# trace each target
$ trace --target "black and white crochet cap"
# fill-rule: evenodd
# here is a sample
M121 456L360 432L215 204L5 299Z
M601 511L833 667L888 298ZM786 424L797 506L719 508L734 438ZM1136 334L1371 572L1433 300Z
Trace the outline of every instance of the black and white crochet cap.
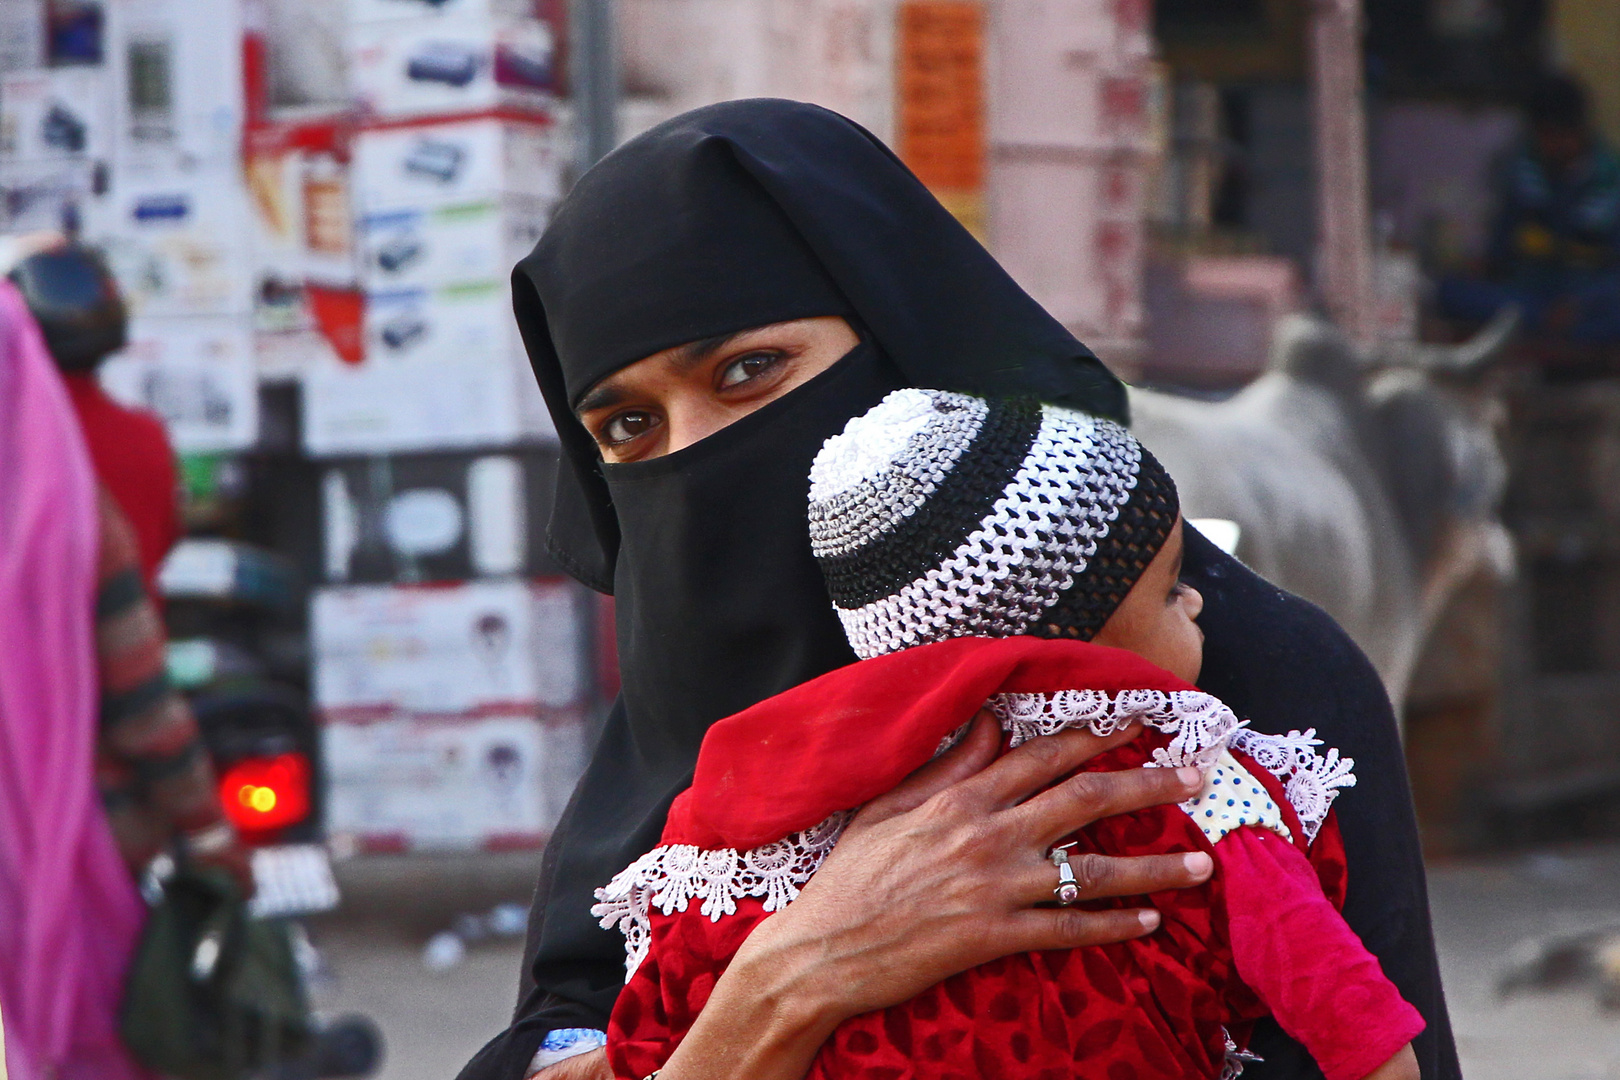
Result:
M1167 539L1180 509L1174 484L1162 467L1122 426L1074 411L1021 399L985 399L943 391L904 388L893 392L826 442L812 465L809 514L811 542L851 646L863 659L951 637L1028 635L1088 640L1101 628Z

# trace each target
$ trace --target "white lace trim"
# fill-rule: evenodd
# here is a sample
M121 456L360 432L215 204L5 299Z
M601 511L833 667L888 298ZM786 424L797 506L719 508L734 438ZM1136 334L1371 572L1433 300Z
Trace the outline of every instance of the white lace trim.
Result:
M1219 699L1198 691L1129 690L1114 694L1096 690L1063 690L1052 694L1006 693L993 696L986 704L1010 736L1011 747L1032 739L1084 726L1097 736L1108 736L1137 721L1173 737L1168 747L1154 749L1152 765L1170 767L1194 766L1206 770L1225 748L1230 735L1244 726Z
M1326 758L1317 755L1314 729L1278 737L1252 732L1218 699L1202 692L1134 690L1111 695L1098 690L1071 690L1048 694L998 693L986 703L1014 745L1081 726L1104 737L1136 721L1172 736L1169 747L1155 749L1150 767L1212 766L1228 745L1244 751L1280 779L1309 837L1313 839L1339 789L1354 785L1353 762L1329 748ZM617 929L625 936L627 980L644 960L650 943L650 913L655 906L665 915L686 911L692 899L700 901L699 912L713 921L735 913L738 898L761 898L765 912L776 912L794 900L839 839L855 810L844 810L805 830L753 850L701 849L693 845L664 845L649 851L596 891L591 913L604 929ZM966 725L942 740L940 753L966 734Z
M1341 789L1355 786L1354 759L1340 756L1338 749L1330 747L1323 753L1316 751L1322 744L1313 728L1281 735L1268 735L1245 727L1233 733L1228 745L1248 755L1282 782L1289 802L1299 818L1308 841L1314 841Z
M845 810L808 829L761 847L742 852L729 848L705 850L689 844L658 846L616 875L608 885L595 891L598 902L590 911L604 929L616 928L625 935L627 980L645 958L650 942L650 912L654 906L666 915L686 911L691 900L701 900L700 913L715 921L736 911L736 900L745 897L762 898L765 911L776 912L793 900L834 846L854 812Z

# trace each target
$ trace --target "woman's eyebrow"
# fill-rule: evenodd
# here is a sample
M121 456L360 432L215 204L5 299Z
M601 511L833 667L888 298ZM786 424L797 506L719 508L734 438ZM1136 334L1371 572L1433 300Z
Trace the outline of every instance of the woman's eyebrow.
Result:
M574 410L576 416L582 417L586 414L596 410L613 406L623 401L627 396L622 389L611 383L605 383L589 389Z
M697 340L676 348L670 362L683 371L696 366L723 348L734 339L750 331L731 332ZM627 397L627 392L608 381L604 381L587 392L574 410L577 416L619 404Z
M749 331L736 331L700 339L679 347L673 359L674 366L682 370L687 370L698 365L726 346L729 342Z

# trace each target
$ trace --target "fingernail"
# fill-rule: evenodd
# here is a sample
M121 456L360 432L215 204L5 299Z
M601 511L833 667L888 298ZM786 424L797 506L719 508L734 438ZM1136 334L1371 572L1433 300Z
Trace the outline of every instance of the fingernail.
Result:
M1183 860L1185 870L1190 874L1199 878L1213 869L1213 863L1211 858L1206 852L1192 852L1184 855Z
M1183 767L1176 770L1177 777L1187 788L1202 787L1203 775L1199 769L1192 767Z
M1143 909L1138 912L1138 918L1144 930L1149 931L1157 929L1161 921L1160 913L1154 909Z

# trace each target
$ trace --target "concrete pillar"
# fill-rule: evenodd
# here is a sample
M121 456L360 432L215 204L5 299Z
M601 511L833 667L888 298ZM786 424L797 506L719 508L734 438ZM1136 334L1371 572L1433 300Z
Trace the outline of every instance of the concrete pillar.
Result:
M1144 227L1150 159L1151 9L1149 0L991 0L988 57L988 229L991 249L1022 286L1111 365L1128 375L1141 352Z
M775 96L815 102L848 116L892 143L894 119L893 34L895 0L617 0L621 48L629 94L664 99L671 113L723 100L756 96Z
M1313 0L1310 33L1311 78L1316 150L1318 223L1316 285L1328 311L1341 328L1358 341L1369 341L1373 335L1373 274L1369 218L1366 123L1363 98L1360 0Z

